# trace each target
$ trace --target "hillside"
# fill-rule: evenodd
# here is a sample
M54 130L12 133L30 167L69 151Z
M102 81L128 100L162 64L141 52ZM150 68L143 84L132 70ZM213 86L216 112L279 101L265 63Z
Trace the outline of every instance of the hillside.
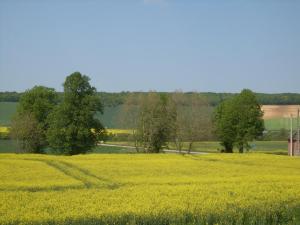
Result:
M262 109L264 111L264 115L265 125L268 130L277 130L284 129L289 130L290 128L290 117L292 114L293 118L293 124L294 128L296 127L297 123L297 118L298 109L300 109L300 105L264 105L263 104Z
M118 118L118 116L119 112L120 114L121 106L115 106L113 107L105 107L104 110L104 114L97 113L97 117L101 120L106 127L111 128L119 128L119 124L120 122ZM0 102L0 126L8 126L11 124L11 120L16 111L18 103L19 102Z
M290 125L289 115L292 114L296 117L298 106L296 105L263 105L262 109L265 113L264 115L265 123L267 130L279 130L283 128L288 130ZM122 109L122 105L115 106L106 106L104 109L104 114L97 113L97 116L103 123L105 127L112 128L126 128L122 122L119 118ZM12 116L16 112L17 102L0 102L0 126L9 126ZM294 123L296 126L296 119L294 119Z
M264 119L269 119L284 118L288 118L292 115L293 117L297 117L297 113L299 108L300 110L300 106L298 105L264 105L263 104L262 109L264 112Z
M10 125L11 120L13 115L15 114L17 106L18 103L14 102L0 102L0 126L6 126Z
M300 104L300 93L284 93L276 94L256 93L256 97L261 105L295 105ZM104 106L108 107L115 106L123 104L125 100L129 95L140 94L145 94L145 92L122 92L116 93L98 92L98 95L101 99ZM198 94L205 97L211 106L215 106L224 100L233 97L237 93L225 93L203 92ZM0 102L18 102L23 93L13 92L0 92ZM184 93L187 95L191 94L191 92ZM62 99L62 93L59 93L59 95Z

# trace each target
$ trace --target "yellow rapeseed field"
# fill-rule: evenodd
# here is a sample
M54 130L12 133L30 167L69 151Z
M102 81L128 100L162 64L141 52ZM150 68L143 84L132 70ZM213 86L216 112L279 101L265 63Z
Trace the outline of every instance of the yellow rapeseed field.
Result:
M1 127L0 125L0 133L9 133L9 127Z
M295 217L297 208L300 204L300 158L292 158L285 156L267 155L261 154L229 155L215 154L199 156L185 155L149 154L97 155L63 156L0 154L0 224L203 224L208 225L219 224L257 224L298 224Z

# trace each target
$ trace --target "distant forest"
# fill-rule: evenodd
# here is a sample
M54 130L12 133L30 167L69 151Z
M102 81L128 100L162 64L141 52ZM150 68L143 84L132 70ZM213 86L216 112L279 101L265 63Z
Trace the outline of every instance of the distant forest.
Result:
M294 93L267 94L263 93L256 93L257 98L260 104L265 105L295 105L300 104L300 94ZM102 102L105 107L111 107L121 105L125 102L126 97L132 94L142 94L142 92L124 92L116 93L98 92L99 97L101 98ZM207 92L198 93L206 98L208 102L211 106L216 106L221 102L226 99L231 98L237 94L233 93L219 93ZM18 102L23 93L13 92L0 92L0 102ZM187 96L193 92L186 92ZM62 97L62 93L58 94Z

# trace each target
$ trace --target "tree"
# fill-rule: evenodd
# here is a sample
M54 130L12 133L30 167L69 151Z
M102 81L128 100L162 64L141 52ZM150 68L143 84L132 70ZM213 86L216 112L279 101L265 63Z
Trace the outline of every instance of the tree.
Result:
M128 95L124 101L124 103L121 108L120 112L118 115L118 119L119 123L122 127L123 128L128 129L132 129L132 134L128 138L129 141L133 141L137 152L139 152L139 142L138 138L139 138L137 130L138 125L139 121L139 117L142 103L144 98L143 98L142 94L138 93L130 93Z
M137 133L138 141L145 151L151 153L158 153L166 146L171 134L171 127L172 115L168 109L169 103L169 99L167 95L163 94L159 94L155 92L149 92L147 96L143 100L139 114L138 126L137 127Z
M91 150L97 144L98 136L103 134L104 129L100 121L94 117L97 111L103 112L103 108L100 100L96 94L96 89L89 84L89 77L82 75L78 72L75 72L67 77L64 83L64 97L62 102L52 113L49 118L50 127L47 133L47 138L51 147L57 152L60 153L70 155L85 153Z
M134 140L137 151L141 148L145 151L150 152L158 152L164 147L168 147L168 142L174 142L176 146L177 150L181 151L183 147L183 142L189 142L188 149L190 152L195 141L203 140L209 138L211 129L211 119L210 121L211 108L205 98L197 93L188 93L177 92L170 94L161 94L154 92L149 92L147 95L134 93L128 96L123 106L119 117L125 126L134 130L133 132L132 139Z
M238 107L238 120L237 127L236 140L235 141L240 153L244 153L244 149L249 149L250 147L248 143L249 142L262 135L264 130L263 113L259 104L253 92L246 89L241 92L241 94L236 97L235 102L236 107Z
M58 95L57 94L53 88L49 88L42 86L36 86L31 89L26 91L21 97L19 106L17 110L19 114L28 113L30 112L43 127L41 128L45 128L48 126L47 122L47 118L49 114L53 109L57 103L58 99Z
M34 153L43 153L42 147L45 147L44 131L35 117L32 113L25 113L21 116L15 117L12 123L11 135L13 139L16 139L19 147L20 148L19 152Z
M191 152L194 142L202 140L206 140L210 137L211 129L212 125L211 124L210 107L206 99L202 96L197 93L193 93L185 94L181 92L176 92L172 94L172 101L174 105L175 103L176 117L172 122L173 126L173 139L175 143L177 150L181 151L183 146L183 142L188 142L188 152Z
M225 101L218 106L215 112L214 119L215 126L217 135L221 141L221 144L225 147L225 152L232 153L234 145L238 148L240 153L244 153L244 149L249 149L249 142L262 135L264 128L263 118L263 113L259 104L258 103L254 93L250 90L245 89L238 95L231 99Z
M223 102L217 107L215 112L214 115L214 119L215 131L217 136L221 142L221 144L224 148L225 153L232 153L234 145L236 132L236 128L234 123L238 123L236 121L236 111L234 111L234 104L232 99Z
M47 119L49 114L53 109L57 103L57 95L54 89L41 86L36 86L31 89L26 91L22 96L15 116L13 119L11 132L13 138L17 140L20 145L21 151L25 152L38 153L43 152L43 148L47 146L46 133L49 126Z

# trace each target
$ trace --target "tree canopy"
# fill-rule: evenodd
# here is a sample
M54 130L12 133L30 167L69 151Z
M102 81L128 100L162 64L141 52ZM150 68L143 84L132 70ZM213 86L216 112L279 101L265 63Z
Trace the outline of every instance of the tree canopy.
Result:
M285 93L273 94L259 93L255 93L255 97L256 96L259 103L263 105L295 105L300 104L300 93ZM101 100L103 106L108 107L112 107L124 104L128 96L133 95L148 95L144 92L121 92L117 93L97 92L97 94ZM207 92L197 93L206 98L208 102L211 106L215 106L219 105L223 101L234 97L238 94L234 93L221 93ZM0 92L0 102L18 102L24 93L12 92ZM64 94L60 91L58 94L60 100L62 100ZM183 94L188 95L193 92L191 92ZM170 95L173 93L164 93Z
M29 90L28 90L23 94L17 109L17 113L14 118L12 124L12 129L11 131L13 138L17 139L20 145L21 151L37 153L43 152L43 148L47 146L46 136L46 132L49 126L47 119L49 114L53 109L57 102L57 95L54 89L41 86L36 86Z
M225 152L233 152L233 146L237 147L241 153L246 149L250 149L249 148L248 142L253 140L261 135L264 129L263 117L263 113L254 93L252 91L245 89L238 95L221 103L216 109L214 116L214 122L217 135L225 149Z
M98 136L102 133L104 129L100 121L94 117L97 111L102 112L103 108L101 102L96 93L96 89L89 84L89 77L82 75L77 71L66 78L64 85L64 96L62 101L49 117L49 122L50 126L47 135L50 146L52 148L59 153L70 155L85 153L92 149L97 144Z
M169 139L171 135L172 130L172 122L174 119L174 111L169 110L170 103L170 99L166 95L153 92L149 92L147 96L142 99L141 105L138 117L137 128L137 137L138 141L142 146L145 151L151 153L157 153L161 151L164 146L166 146Z

